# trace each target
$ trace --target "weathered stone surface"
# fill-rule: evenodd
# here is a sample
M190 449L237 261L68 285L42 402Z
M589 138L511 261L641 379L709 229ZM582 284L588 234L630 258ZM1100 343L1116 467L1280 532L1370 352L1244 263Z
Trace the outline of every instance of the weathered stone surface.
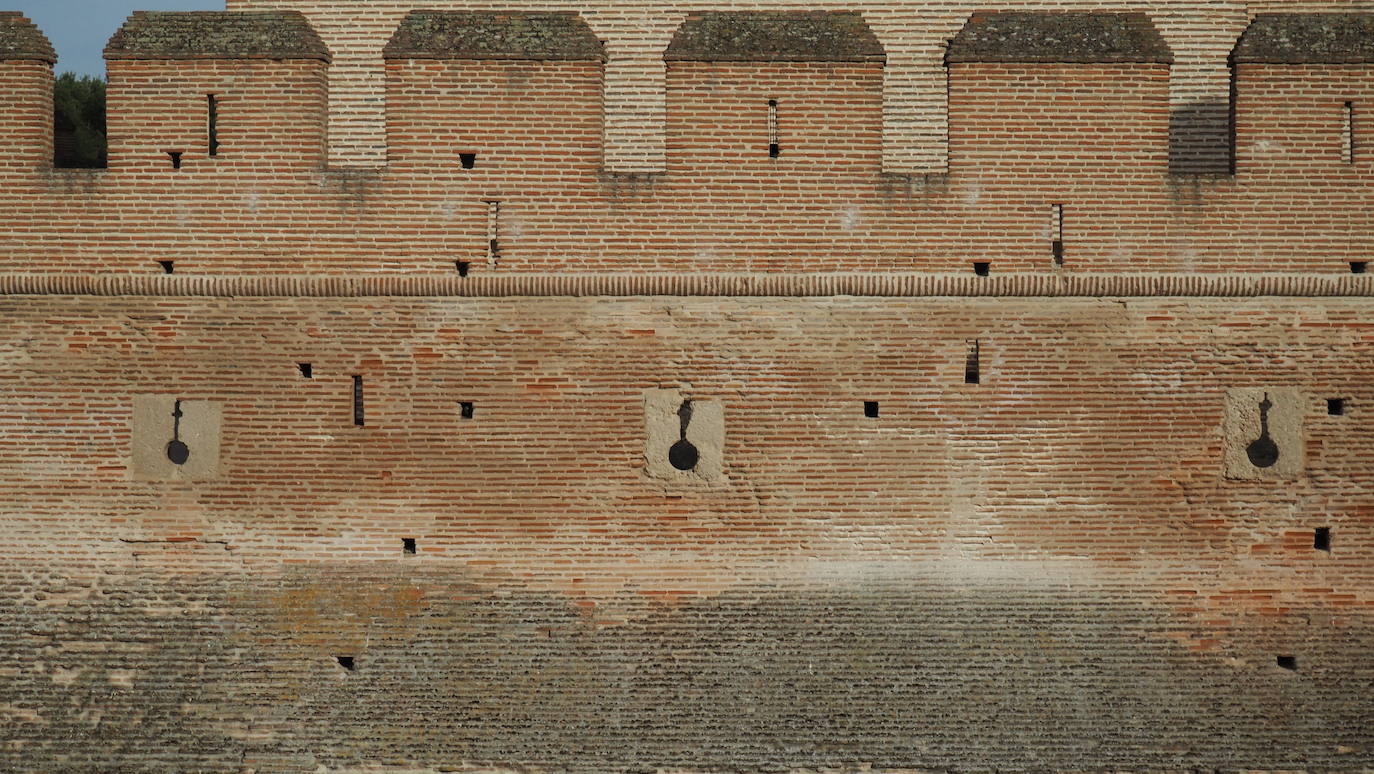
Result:
M1256 16L1241 37L1231 55L1232 62L1239 63L1320 64L1351 64L1374 63L1374 13L1264 13Z
M105 50L105 59L314 59L330 61L329 51L303 15L294 11L254 12L173 12L141 11L133 13L110 40Z
M1215 632L1244 642L1231 656L1196 652L1160 633L1180 624L1173 613L1124 580L1088 582L1045 576L972 581L895 568L861 570L844 582L746 587L709 599L666 606L625 597L619 624L599 623L571 600L509 583L490 585L460 572L393 563L313 565L279 573L230 576L133 576L83 584L42 572L3 576L4 587L25 589L0 601L7 739L0 765L15 771L134 771L293 772L520 766L543 771L591 772L656 770L779 772L791 769L1066 770L1088 760L1109 770L1358 769L1370 756L1373 627L1365 614L1336 625L1322 608L1298 608L1267 622L1236 620ZM1271 652L1296 646L1302 654L1299 673L1276 668ZM351 672L337 665L342 653L355 658Z
M546 60L604 60L605 56L601 43L584 20L576 12L527 12L414 11L404 18L382 52L386 59L503 59Z
M1008 12L975 12L949 45L946 61L951 63L968 62L1041 62L1086 63L1128 62L1173 63L1172 52L1146 13L1008 11Z
M56 63L56 54L48 39L28 18L17 12L0 11L0 60L25 60L30 59Z
M722 11L690 14L674 35L662 58L668 61L730 61L753 62L813 61L881 62L886 58L883 47L859 13L838 11L779 12L775 11Z

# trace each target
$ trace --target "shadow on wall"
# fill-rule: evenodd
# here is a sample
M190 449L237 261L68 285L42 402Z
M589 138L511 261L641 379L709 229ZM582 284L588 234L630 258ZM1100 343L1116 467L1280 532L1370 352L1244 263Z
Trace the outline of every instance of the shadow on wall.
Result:
M517 763L571 772L650 770L656 767L759 772L803 767L852 766L1025 770L1238 768L1351 770L1374 755L1374 647L1368 618L1335 627L1305 609L1283 619L1239 620L1202 633L1135 585L932 577L856 577L826 588L746 587L716 598L667 607L630 595L616 601L629 619L609 626L567 598L518 587L483 588L457 574L388 563L355 570L304 568L271 578L246 575L126 579L78 596L59 579L25 579L25 588L63 597L65 605L32 605L14 596L0 602L0 630L18 633L2 657L14 676L0 684L0 702L42 720L10 722L0 769L33 771L231 769L243 762L265 772L347 768L387 759L425 765ZM1196 652L1175 641L1193 634L1241 644L1218 652ZM1275 664L1274 653L1297 654L1296 671ZM89 733L92 714L101 716L99 734Z
M1170 111L1170 173L1181 175L1219 175L1232 173L1233 146L1231 128L1231 106L1225 101L1194 102Z

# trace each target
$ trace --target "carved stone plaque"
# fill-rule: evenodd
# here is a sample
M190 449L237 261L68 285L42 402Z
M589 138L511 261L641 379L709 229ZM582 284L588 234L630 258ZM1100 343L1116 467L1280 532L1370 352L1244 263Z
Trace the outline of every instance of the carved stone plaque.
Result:
M723 477L723 453L725 437L723 408L719 402L699 399L674 389L653 389L645 392L646 438L646 472L650 477L686 483L720 481Z
M1225 476L1232 479L1290 479L1298 477L1304 469L1303 415L1305 408L1304 396L1297 390L1292 388L1235 388L1227 391L1224 425Z
M181 399L174 395L142 395L134 397L132 428L132 469L134 477L141 480L191 480L216 478L220 471L219 451L221 428L221 405L213 402Z

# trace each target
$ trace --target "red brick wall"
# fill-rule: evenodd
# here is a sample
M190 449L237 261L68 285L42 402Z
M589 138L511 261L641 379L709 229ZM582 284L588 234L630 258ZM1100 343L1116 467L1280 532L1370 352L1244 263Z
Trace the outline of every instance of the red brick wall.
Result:
M36 172L51 166L53 158L53 69L48 63L34 60L0 60L0 176L10 179L32 179Z
M950 174L930 177L898 177L880 172L882 70L873 65L802 63L771 65L674 63L667 78L669 171L649 176L604 173L599 66L591 63L395 62L389 71L393 165L380 171L321 169L326 84L322 64L244 61L183 63L114 62L111 89L111 170L99 173L18 170L6 183L16 207L9 232L0 235L0 265L10 270L154 272L160 259L193 273L453 273L455 260L486 272L645 271L969 271L973 261L988 261L994 273L1050 271L1051 204L1064 204L1064 272L1343 272L1374 250L1364 219L1370 207L1367 153L1348 165L1338 159L1339 121L1344 100L1356 102L1358 143L1371 131L1360 117L1368 79L1351 70L1272 67L1238 79L1239 175L1231 177L1170 176L1167 167L1167 70L1154 65L956 65L950 75ZM219 93L222 154L210 162L205 156L206 93ZM500 200L499 266L487 265L488 200ZM767 99L779 99L780 158L767 157ZM40 80L28 79L27 99L45 111ZM1322 125L1322 152L1288 152L1313 141ZM1318 118L1299 121L1292 104L1312 105ZM183 169L174 172L165 151L183 149ZM461 169L458 153L477 152L475 169Z
M181 151L183 167L179 182L196 175L222 175L227 171L253 175L243 183L270 185L277 174L324 167L327 121L327 79L325 63L312 60L273 61L269 60L114 60L109 63L108 105L109 167L124 173L124 179L154 185L170 165L168 151ZM216 95L218 154L212 160L208 155L208 98L211 94Z
M784 768L824 763L849 772L875 757L910 767L1072 767L1107 754L1118 768L1173 765L1278 769L1293 755L1337 770L1367 759L1368 648L1374 582L1371 337L1366 299L650 298L399 299L395 298L28 297L0 298L8 367L0 372L0 507L7 659L21 665L4 689L7 702L49 722L16 722L0 760L34 770L164 767L159 755L226 772L247 759L261 771L294 772L380 759L397 769L512 760L586 772L616 763L768 771L757 742ZM1295 481L1234 481L1223 478L1220 431L1226 389L1253 386L1302 390L1307 466ZM222 403L222 476L205 482L146 482L131 475L131 400L146 393ZM644 389L676 386L725 406L725 481L676 488L644 476ZM75 699L111 710L101 738L65 732ZM351 424L352 374L365 377L367 425ZM964 384L966 341L981 341L981 384ZM1115 743L1099 752L1067 741L1095 733ZM1312 530L1332 529L1332 551L1312 550ZM556 744L568 722L583 727L580 744ZM1346 415L1327 416L1327 397L1347 398ZM1199 728L1214 742L1179 751ZM1283 653L1299 658L1297 674L1274 665ZM729 695L756 708L741 721ZM356 657L353 673L335 666L337 654ZM474 419L461 419L459 401L475 402ZM594 720L619 711L615 730ZM452 724L457 736L423 731Z

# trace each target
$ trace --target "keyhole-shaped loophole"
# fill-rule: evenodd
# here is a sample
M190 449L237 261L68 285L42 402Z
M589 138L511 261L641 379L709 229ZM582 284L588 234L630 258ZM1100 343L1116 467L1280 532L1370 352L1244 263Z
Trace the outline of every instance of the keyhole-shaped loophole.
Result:
M670 464L676 469L682 471L688 471L694 469L699 460L699 452L695 445L688 440L686 436L687 429L692 417L692 406L690 400L684 400L678 411L680 422L680 439L670 447L668 457Z
M1261 429L1261 435L1249 444L1246 449L1247 455L1252 465L1258 468L1268 468L1276 464L1280 456L1280 451L1277 445L1270 436L1268 425L1268 414L1273 405L1266 392L1263 399L1259 404Z
M174 419L174 438L167 444L166 451L168 459L178 466L183 465L188 461L190 452L188 446L179 437L179 427L181 419L184 415L181 406L182 401L178 399L175 404L174 410L172 415Z

